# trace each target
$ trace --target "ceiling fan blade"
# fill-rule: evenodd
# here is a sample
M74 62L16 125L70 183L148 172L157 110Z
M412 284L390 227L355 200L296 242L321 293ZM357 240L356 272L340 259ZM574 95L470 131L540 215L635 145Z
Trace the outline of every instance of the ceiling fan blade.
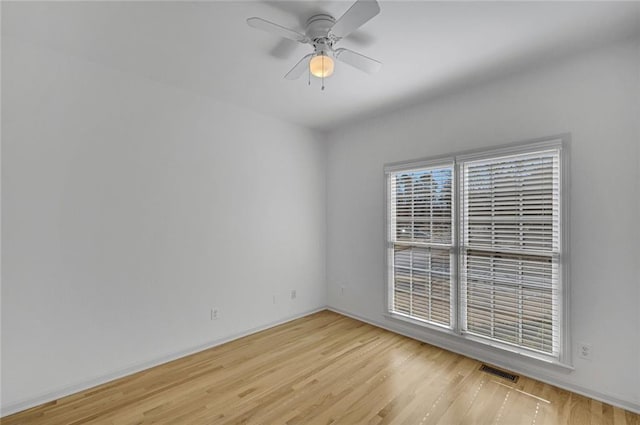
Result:
M247 18L247 24L252 27L258 29L277 35L284 38L300 42L301 43L307 43L310 41L307 36L296 31L257 17Z
M380 12L380 8L376 0L357 0L334 24L330 31L333 35L339 38L344 38L374 17Z
M335 51L335 57L339 60L358 69L367 73L372 74L380 70L382 63L378 61L368 57L345 48L340 48Z
M312 53L305 56L286 74L284 78L290 80L294 80L300 78L305 71L309 69L309 61L313 55Z

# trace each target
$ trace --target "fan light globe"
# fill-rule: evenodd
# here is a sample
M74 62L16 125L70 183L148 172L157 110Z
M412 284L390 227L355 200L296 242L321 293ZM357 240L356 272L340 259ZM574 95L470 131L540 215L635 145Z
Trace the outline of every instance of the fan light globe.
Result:
M316 77L320 78L324 77L324 78L328 77L332 75L334 70L334 62L332 58L326 55L322 54L313 57L310 61L309 66L311 74Z

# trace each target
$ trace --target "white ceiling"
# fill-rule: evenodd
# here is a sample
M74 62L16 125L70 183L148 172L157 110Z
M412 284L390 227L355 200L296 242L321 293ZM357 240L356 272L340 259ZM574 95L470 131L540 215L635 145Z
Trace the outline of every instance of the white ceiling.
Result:
M284 74L311 48L248 27L245 22L247 17L258 16L301 31L307 18L320 11L339 17L352 2L283 1L221 2L9 2L2 1L2 34L16 37L108 66L314 128L321 129L356 118L417 101L459 86L501 76L566 56L572 52L636 34L640 31L640 3L586 2L381 2L381 13L340 45L380 60L385 65L377 75L370 76L339 63L334 75L326 81L326 90L322 93L316 80L308 87L306 78L291 82L283 79Z

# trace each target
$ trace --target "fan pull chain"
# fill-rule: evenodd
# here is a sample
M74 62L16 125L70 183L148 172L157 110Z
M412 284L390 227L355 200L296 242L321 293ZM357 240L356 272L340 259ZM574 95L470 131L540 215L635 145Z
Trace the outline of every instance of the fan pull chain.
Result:
M311 77L310 62L307 67L308 71L308 86L312 85L311 84Z
M324 55L321 56L322 66L322 85L321 89L323 92L325 88L324 83L325 70L324 63Z

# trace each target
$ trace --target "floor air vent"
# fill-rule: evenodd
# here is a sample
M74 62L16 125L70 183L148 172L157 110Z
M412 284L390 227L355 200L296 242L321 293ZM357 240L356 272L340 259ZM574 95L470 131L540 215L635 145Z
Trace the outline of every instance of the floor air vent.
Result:
M514 383L518 381L519 377L520 376L501 370L497 369L491 366L485 365L487 364L482 364L480 368L481 371L506 379Z

